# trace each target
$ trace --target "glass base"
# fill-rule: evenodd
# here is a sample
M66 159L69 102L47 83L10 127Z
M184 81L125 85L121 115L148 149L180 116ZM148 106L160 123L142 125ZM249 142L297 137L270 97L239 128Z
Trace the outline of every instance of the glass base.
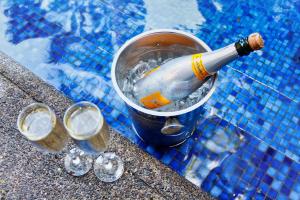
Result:
M81 176L85 174L91 169L93 162L93 160L91 156L87 154L83 151L77 148L72 148L66 156L64 162L66 171L70 174L74 176Z
M114 153L103 153L95 160L94 165L94 172L98 179L104 182L113 182L119 179L122 175L124 171L124 166L123 162L119 156L118 156Z

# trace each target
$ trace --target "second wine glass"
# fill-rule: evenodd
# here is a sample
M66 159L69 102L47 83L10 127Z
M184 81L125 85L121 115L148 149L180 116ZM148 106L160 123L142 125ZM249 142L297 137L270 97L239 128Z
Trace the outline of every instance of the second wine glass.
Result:
M110 130L104 119L102 114L98 107L94 104L86 101L82 101L75 104L68 108L64 116L64 125L67 130L69 134L73 139L75 144L82 150L86 153L99 156L94 163L94 171L96 175L101 181L106 182L111 182L115 181L120 178L123 173L124 169L123 163L119 156L114 153L103 153L107 150L110 140Z

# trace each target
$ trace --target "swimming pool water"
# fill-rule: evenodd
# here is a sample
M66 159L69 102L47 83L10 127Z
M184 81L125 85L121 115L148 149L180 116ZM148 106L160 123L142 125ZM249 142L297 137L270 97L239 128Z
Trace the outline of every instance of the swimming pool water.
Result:
M219 199L245 198L264 199L300 199L300 79L300 1L296 0L235 1L223 0L187 0L183 1L151 0L72 0L68 1L58 0L5 0L0 2L0 50L16 60L75 101L88 100L97 103L109 124L124 136L192 182ZM264 36L266 46L263 50L235 62L221 69L216 91L205 107L206 111L200 119L196 133L181 146L169 149L158 149L143 143L133 133L125 106L113 89L110 79L110 69L113 55L126 40L144 31L158 28L173 28L190 32L203 40L213 49L217 49L253 32L259 32Z

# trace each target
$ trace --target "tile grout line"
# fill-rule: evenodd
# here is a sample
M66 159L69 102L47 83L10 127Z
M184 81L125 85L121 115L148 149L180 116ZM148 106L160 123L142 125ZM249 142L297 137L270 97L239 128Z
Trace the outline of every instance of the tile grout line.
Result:
M289 158L295 162L300 164L300 162L291 157L287 155L283 152L280 150L279 150L271 144L268 143L260 138L259 138L251 133L252 132L247 131L244 129L240 127L239 126L232 123L222 118L217 114L214 114L220 118L220 119L224 120L230 124L231 124L235 127L243 131L256 139L262 143L266 144L268 146L273 148L274 149L278 152Z
M239 70L228 65L225 65L229 68L241 74L242 74L252 80L265 87L268 88L278 94L283 96L291 101L292 101L298 104L299 102L291 98L278 90L258 80Z

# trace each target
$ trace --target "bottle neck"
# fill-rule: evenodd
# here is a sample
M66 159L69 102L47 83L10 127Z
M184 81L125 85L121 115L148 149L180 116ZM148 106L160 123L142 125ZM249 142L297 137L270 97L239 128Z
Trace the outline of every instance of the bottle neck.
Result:
M218 71L221 67L242 56L249 55L253 50L250 46L248 41L248 37L239 40L235 43L231 44L227 46L212 52L206 54L203 63L206 69L209 74L212 74Z
M239 54L235 46L235 44L232 44L227 46L212 52L206 53L204 58L203 56L203 61L202 61L205 68L209 74L213 74L219 70L220 70L220 68L234 60L239 57Z

